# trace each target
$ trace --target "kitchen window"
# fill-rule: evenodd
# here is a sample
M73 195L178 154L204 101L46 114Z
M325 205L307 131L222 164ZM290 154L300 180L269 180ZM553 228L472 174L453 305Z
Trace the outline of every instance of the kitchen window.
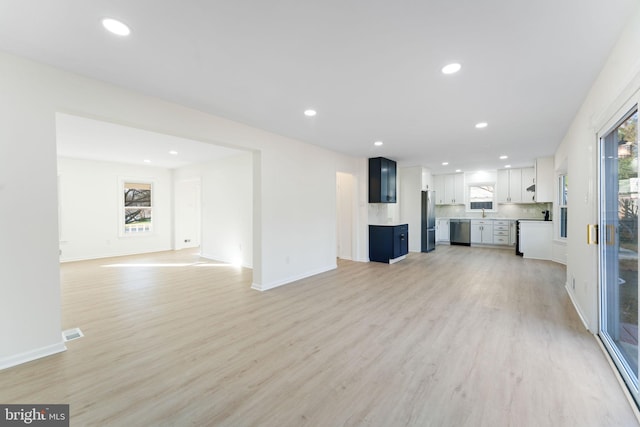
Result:
M152 221L153 213L152 196L153 184L149 182L142 182L126 181L121 184L122 194L122 208L121 235L129 236L152 232Z
M495 203L495 183L489 183L487 184L473 184L468 186L468 192L469 210L473 211L476 210L493 210Z
M568 178L566 174L562 174L564 175L559 175L558 180L559 187L558 198L559 214L560 218L559 225L559 234L560 238L567 239L567 222L568 218L567 213L567 205L568 201L567 197L568 191Z

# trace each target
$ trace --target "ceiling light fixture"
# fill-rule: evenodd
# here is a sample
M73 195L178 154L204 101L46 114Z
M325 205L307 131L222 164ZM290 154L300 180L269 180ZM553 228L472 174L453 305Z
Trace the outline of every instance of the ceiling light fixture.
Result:
M172 150L168 152L170 153L169 154L173 155L177 155L178 153L177 151L173 150Z
M449 165L449 162L442 162L442 166L446 166Z
M505 165L505 168L511 168L511 165Z
M147 159L142 160L146 163L151 163L151 160Z
M484 122L480 122L475 125L475 127L479 129L484 128L486 128L488 125L488 123Z
M317 112L315 110L311 109L308 109L304 111L304 115L308 117L312 117L316 116Z
M461 172L461 169L456 169L455 173L456 172L457 173Z
M105 29L114 34L121 36L128 36L131 32L129 27L125 24L120 21L110 18L106 18L101 21Z
M381 141L375 141L374 144L376 146L382 146L383 144L383 142Z
M506 155L501 155L499 158L499 159L504 160L508 158L508 156Z
M457 63L452 63L445 66L441 70L443 74L453 74L458 72L461 68L461 64Z

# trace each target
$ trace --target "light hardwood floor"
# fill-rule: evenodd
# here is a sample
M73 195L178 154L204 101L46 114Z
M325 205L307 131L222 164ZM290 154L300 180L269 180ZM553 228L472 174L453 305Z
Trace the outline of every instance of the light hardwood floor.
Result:
M584 329L564 290L565 267L549 262L522 259L505 250L439 246L434 253L413 255L394 265L339 261L339 269L263 293L251 290L251 271L200 259L192 250L62 264L61 269L63 288L63 327L80 327L87 336L67 344L69 351L0 372L0 403L71 403L71 426L493 426L637 426L636 419L595 339Z

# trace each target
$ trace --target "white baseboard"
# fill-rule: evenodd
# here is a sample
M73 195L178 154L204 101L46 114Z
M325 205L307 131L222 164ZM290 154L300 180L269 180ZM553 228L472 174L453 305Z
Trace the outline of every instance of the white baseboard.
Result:
M73 262L93 260L101 259L105 259L117 257L138 255L170 251L175 250L169 246L165 248L158 248L150 250L142 251L125 251L114 253L95 255L68 258L60 256L60 263L64 263Z
M329 271L333 270L337 268L337 264L333 264L308 272L304 273L284 279L265 284L253 283L251 287L252 289L260 291L265 291L281 286L303 279L309 277Z
M583 324L587 330L593 334L594 333L589 327L588 323L579 306L576 302L572 293L570 290L568 283L565 283L565 288L575 309L579 316Z
M67 349L62 340L61 342L48 346L0 359L0 370L6 369L15 366L48 356L65 351L68 350Z

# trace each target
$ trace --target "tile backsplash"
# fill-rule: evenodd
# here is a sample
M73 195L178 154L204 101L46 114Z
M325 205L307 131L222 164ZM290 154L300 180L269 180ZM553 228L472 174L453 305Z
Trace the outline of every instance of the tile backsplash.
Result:
M538 203L534 204L498 204L498 212L486 212L485 218L532 219L545 219L541 211L548 210L552 211L552 203ZM440 205L435 208L436 217L469 218L481 218L481 213L465 211L465 205Z
M394 224L399 223L400 219L399 210L399 203L375 203L377 204L370 203L368 206L368 212L369 224Z

